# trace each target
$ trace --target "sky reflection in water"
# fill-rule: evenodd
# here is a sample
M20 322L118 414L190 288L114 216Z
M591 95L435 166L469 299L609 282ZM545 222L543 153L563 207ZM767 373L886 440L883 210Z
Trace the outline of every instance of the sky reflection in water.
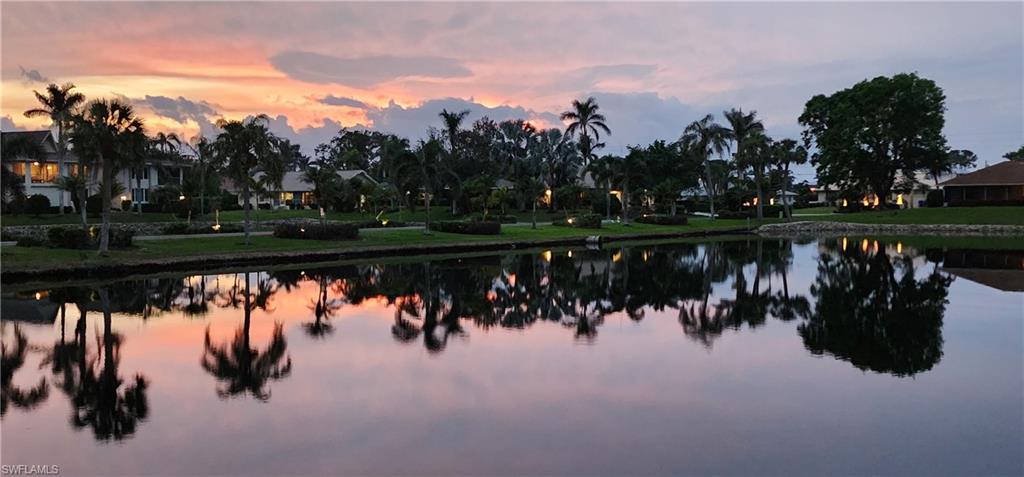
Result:
M748 240L489 256L429 262L349 265L330 268L136 280L104 286L6 292L3 305L3 463L58 463L66 474L525 474L890 473L965 474L1020 473L1024 395L1022 345L1023 294L1019 292L1024 256L1021 252L925 251L895 243L835 239L800 244L785 240Z

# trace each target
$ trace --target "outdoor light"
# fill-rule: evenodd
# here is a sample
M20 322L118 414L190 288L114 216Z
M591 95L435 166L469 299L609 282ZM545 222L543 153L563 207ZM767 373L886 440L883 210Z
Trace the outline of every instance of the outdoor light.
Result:
M842 204L843 208L848 207L848 203L847 199L843 199Z
M572 258L572 252L570 249L567 254L568 258Z
M770 205L775 205L775 200L774 198L770 198Z
M184 195L180 195L179 198L179 200L184 200L185 198L185 196Z
M552 254L551 250L545 250L542 254L543 257L545 261L550 262L551 262L552 258Z
M904 202L903 199L903 194L898 194L896 202L898 206L899 205L902 206Z
M127 196L123 195L120 197L122 201L123 201L127 200Z
M863 239L862 242L861 247L863 252L867 252L869 244L867 239Z

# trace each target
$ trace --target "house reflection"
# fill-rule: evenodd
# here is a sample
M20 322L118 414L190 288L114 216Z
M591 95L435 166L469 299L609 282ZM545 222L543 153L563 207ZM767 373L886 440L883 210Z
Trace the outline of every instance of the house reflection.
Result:
M1002 291L1015 292L1024 292L1024 251L976 250L953 249L944 251L942 263L943 270L958 277Z

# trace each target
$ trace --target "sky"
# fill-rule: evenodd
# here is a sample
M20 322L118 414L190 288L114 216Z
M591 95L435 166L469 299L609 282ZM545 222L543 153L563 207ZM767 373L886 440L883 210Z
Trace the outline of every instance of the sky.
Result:
M828 94L874 76L913 72L936 81L947 93L946 135L952 148L975 150L984 166L1024 144L1024 9L1023 3L363 3L4 3L0 4L0 121L4 130L46 127L46 120L24 118L23 111L36 105L32 92L51 82L72 82L90 98L123 98L135 104L150 130L215 136L214 121L267 113L274 132L297 141L307 154L343 127L365 127L417 139L430 127L440 127L439 111L469 109L469 120L523 118L543 127L562 127L557 115L576 98L595 96L611 130L605 153L621 153L629 145L677 139L685 125L711 112L721 121L722 110L734 107L757 111L772 138L799 138L798 117L808 99L817 94ZM797 178L814 180L808 167Z

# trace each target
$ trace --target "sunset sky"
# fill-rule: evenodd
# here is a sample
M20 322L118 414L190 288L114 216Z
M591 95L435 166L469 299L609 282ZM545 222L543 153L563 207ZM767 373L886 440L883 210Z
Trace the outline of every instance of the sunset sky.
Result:
M414 138L440 122L436 115L442 108L471 110L471 121L488 114L492 119L525 118L543 126L560 125L556 116L575 98L595 95L612 129L607 152L621 153L626 145L677 138L685 125L703 115L735 106L759 111L772 137L799 137L797 119L807 99L815 94L831 92L872 76L916 71L946 89L948 107L946 133L952 147L975 150L983 161L998 162L1002 154L1024 143L1022 4L885 3L853 4L764 3L670 4L437 3L392 4L287 3L2 3L2 129L41 127L44 121L24 118L22 111L35 105L31 92L50 82L74 82L88 97L127 98L139 107L150 129L213 135L216 118L239 118L256 113L270 114L274 131L297 140L307 154L343 126L365 126Z

